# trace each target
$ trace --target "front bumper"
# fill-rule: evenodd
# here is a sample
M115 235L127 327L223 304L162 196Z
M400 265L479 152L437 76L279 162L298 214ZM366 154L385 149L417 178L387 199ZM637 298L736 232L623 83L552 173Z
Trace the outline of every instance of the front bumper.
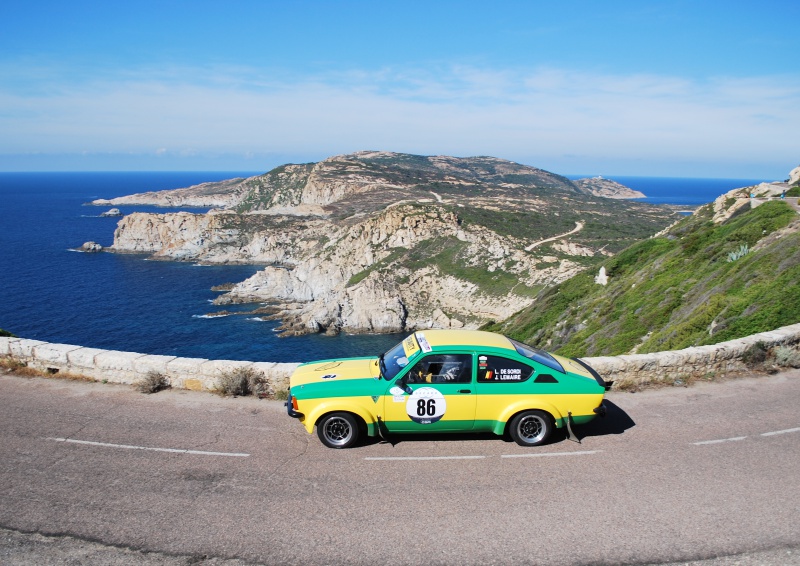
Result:
M290 389L288 396L287 401L284 403L287 409L288 416L299 419L304 418L304 414L296 410L296 404L295 406L296 401L292 395Z

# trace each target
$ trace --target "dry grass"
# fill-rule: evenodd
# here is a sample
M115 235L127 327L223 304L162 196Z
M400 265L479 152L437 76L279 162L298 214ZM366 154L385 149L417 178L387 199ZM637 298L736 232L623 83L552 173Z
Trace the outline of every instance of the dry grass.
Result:
M0 368L4 368L7 372L20 377L42 377L63 379L75 381L81 381L94 382L98 380L85 375L62 372L56 368L48 368L44 370L28 366L26 363L7 356L5 357L0 357Z

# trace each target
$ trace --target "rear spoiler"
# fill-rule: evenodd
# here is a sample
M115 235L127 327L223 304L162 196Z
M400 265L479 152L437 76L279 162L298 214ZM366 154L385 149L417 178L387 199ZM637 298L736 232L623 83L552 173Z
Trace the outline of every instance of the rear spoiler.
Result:
M605 391L609 391L614 383L613 381L606 381L590 366L582 360L578 358L573 358L573 360L580 364L583 367L591 374L600 386L604 387Z

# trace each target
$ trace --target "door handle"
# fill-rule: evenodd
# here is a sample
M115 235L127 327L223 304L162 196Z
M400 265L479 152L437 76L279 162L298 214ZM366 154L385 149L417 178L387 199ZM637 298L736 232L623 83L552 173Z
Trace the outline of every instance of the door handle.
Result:
M458 390L458 393L465 394L470 394L471 392L471 390L467 389L461 389L463 390Z

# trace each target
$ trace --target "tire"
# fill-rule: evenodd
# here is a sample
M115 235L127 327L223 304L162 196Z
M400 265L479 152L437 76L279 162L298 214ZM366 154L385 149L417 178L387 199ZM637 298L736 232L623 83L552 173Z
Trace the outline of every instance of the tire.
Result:
M549 414L538 410L528 410L515 415L510 422L509 427L509 433L511 437L518 445L527 447L540 445L547 441L551 434L553 429L553 421Z
M352 446L357 442L359 435L359 429L357 420L351 413L343 412L334 412L324 416L317 422L317 433L320 440L326 447L337 449L344 449Z

